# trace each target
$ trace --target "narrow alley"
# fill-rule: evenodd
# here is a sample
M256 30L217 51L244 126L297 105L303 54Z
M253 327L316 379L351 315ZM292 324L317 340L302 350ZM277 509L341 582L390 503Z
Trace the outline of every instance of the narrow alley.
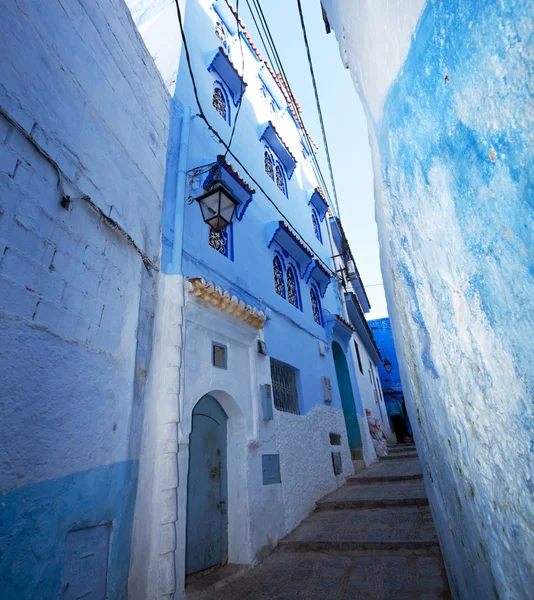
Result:
M415 445L393 446L380 462L350 477L344 486L320 500L315 511L281 542L275 551L256 567L241 571L231 565L228 578L224 578L224 569L189 584L186 589L188 600L352 600L436 600L450 597L445 571L423 482L421 469Z

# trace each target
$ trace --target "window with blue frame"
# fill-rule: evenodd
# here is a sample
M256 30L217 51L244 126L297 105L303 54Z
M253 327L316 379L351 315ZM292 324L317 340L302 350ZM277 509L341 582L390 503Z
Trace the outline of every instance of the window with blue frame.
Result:
M287 298L290 303L297 308L300 308L299 295L299 288L297 278L294 270L292 266L289 266L287 270L287 276L286 274L287 284Z
M266 173L276 184L279 189L286 197L288 196L285 170L282 164L271 150L267 146L264 151L264 164Z
M313 318L316 323L322 326L323 325L322 320L322 312L319 295L312 285L310 288L310 297L312 309Z
M217 82L214 87L212 100L212 104L215 109L224 120L230 125L230 106L226 92L221 85Z
M210 227L209 238L209 245L218 252L233 261L233 248L232 223L230 225L220 230L216 231Z
M275 256L273 263L273 272L274 276L275 290L277 294L284 298L286 297L285 288L284 277L282 265L279 257Z
M321 245L323 243L319 217L318 216L316 211L313 207L312 210L312 219L315 237L321 242Z

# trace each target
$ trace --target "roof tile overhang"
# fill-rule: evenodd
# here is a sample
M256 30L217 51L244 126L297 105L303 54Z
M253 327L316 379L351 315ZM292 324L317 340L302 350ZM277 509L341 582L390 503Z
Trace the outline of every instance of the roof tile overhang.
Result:
M322 298L323 297L330 282L334 275L331 271L324 266L321 262L315 259L308 265L305 277L306 284L312 279L316 282Z
M264 312L246 304L219 286L202 278L191 278L188 280L191 285L190 292L192 295L218 309L240 319L258 329L262 329L266 320L266 316Z
M295 158L277 130L271 120L260 137L260 140L265 140L275 152L287 171L288 179L290 179L295 169L297 162Z
M331 340L334 338L341 343L341 344L345 352L347 350L355 328L338 314L333 314L325 314L325 319L324 319L328 336Z
M223 155L218 155L217 160L213 165L203 183L203 187L206 191L214 181L221 181L232 193L239 204L236 210L236 216L238 220L242 219L248 206L253 198L255 191L239 174Z
M216 72L221 78L228 88L232 97L235 106L238 106L247 86L241 75L229 56L221 45L214 56L210 55L210 59L208 65L208 70Z
M382 361L380 353L373 335L356 296L352 291L345 294L347 306L347 311L351 322L365 346L367 351L374 363L378 366Z
M313 206L316 210L320 218L321 222L325 219L324 218L328 211L329 207L323 192L321 188L315 188L312 193L309 200L308 204Z
M267 246L269 247L275 242L292 257L298 263L301 277L304 277L308 269L314 261L312 252L295 232L283 221L274 221L266 224L265 229L267 241Z

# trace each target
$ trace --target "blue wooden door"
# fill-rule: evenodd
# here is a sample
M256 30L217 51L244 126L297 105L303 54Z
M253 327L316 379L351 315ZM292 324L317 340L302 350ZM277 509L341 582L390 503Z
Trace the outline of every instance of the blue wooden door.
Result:
M213 397L206 395L198 403L193 412L189 462L186 549L186 574L191 574L226 562L227 556L228 521L227 516L227 416L221 406Z

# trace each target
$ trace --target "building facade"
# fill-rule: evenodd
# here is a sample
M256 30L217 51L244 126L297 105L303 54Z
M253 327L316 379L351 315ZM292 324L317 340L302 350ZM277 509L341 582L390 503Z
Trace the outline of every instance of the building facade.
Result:
M389 318L384 318L371 321L369 321L369 325L375 340L382 356L383 360L378 369L379 376L385 400L391 397L399 399L403 398L402 384L390 320Z
M415 0L401 4L382 0L322 0L328 29L334 30L343 63L350 70L367 116L373 158L377 216L383 277L405 398L423 468L429 498L453 594L457 598L531 598L534 594L534 574L532 569L534 512L532 476L534 470L532 404L534 380L532 367L534 318L532 308L533 287L532 128L532 3L525 1L438 2Z
M369 309L361 281L353 286L346 276L346 265L332 259L335 249L330 242L339 220L329 216L329 209L312 167L312 152L317 151L303 126L298 105L282 78L263 59L235 10L226 0L189 2L180 7L191 70L180 33L174 1L151 7L131 2L137 25L177 105L189 107L192 115L185 135L181 124L180 162L186 179L164 198L162 268L171 277L184 275L183 304L181 309L183 355L177 388L179 422L177 431L179 484L177 484L177 526L174 559L165 566L170 575L161 579L162 584L174 581L173 591L182 591L188 575L226 561L247 564L266 553L314 508L316 500L344 482L353 471L352 458L369 464L376 459L365 419L364 400L377 409L380 397L376 368L381 359L363 314ZM219 231L210 228L197 200L222 183L238 202L230 225ZM232 140L229 151L217 139ZM161 594L171 593L172 585L160 589ZM356 348L359 347L362 366L359 369ZM131 581L130 592L135 598L136 586ZM204 464L215 477L202 473Z

